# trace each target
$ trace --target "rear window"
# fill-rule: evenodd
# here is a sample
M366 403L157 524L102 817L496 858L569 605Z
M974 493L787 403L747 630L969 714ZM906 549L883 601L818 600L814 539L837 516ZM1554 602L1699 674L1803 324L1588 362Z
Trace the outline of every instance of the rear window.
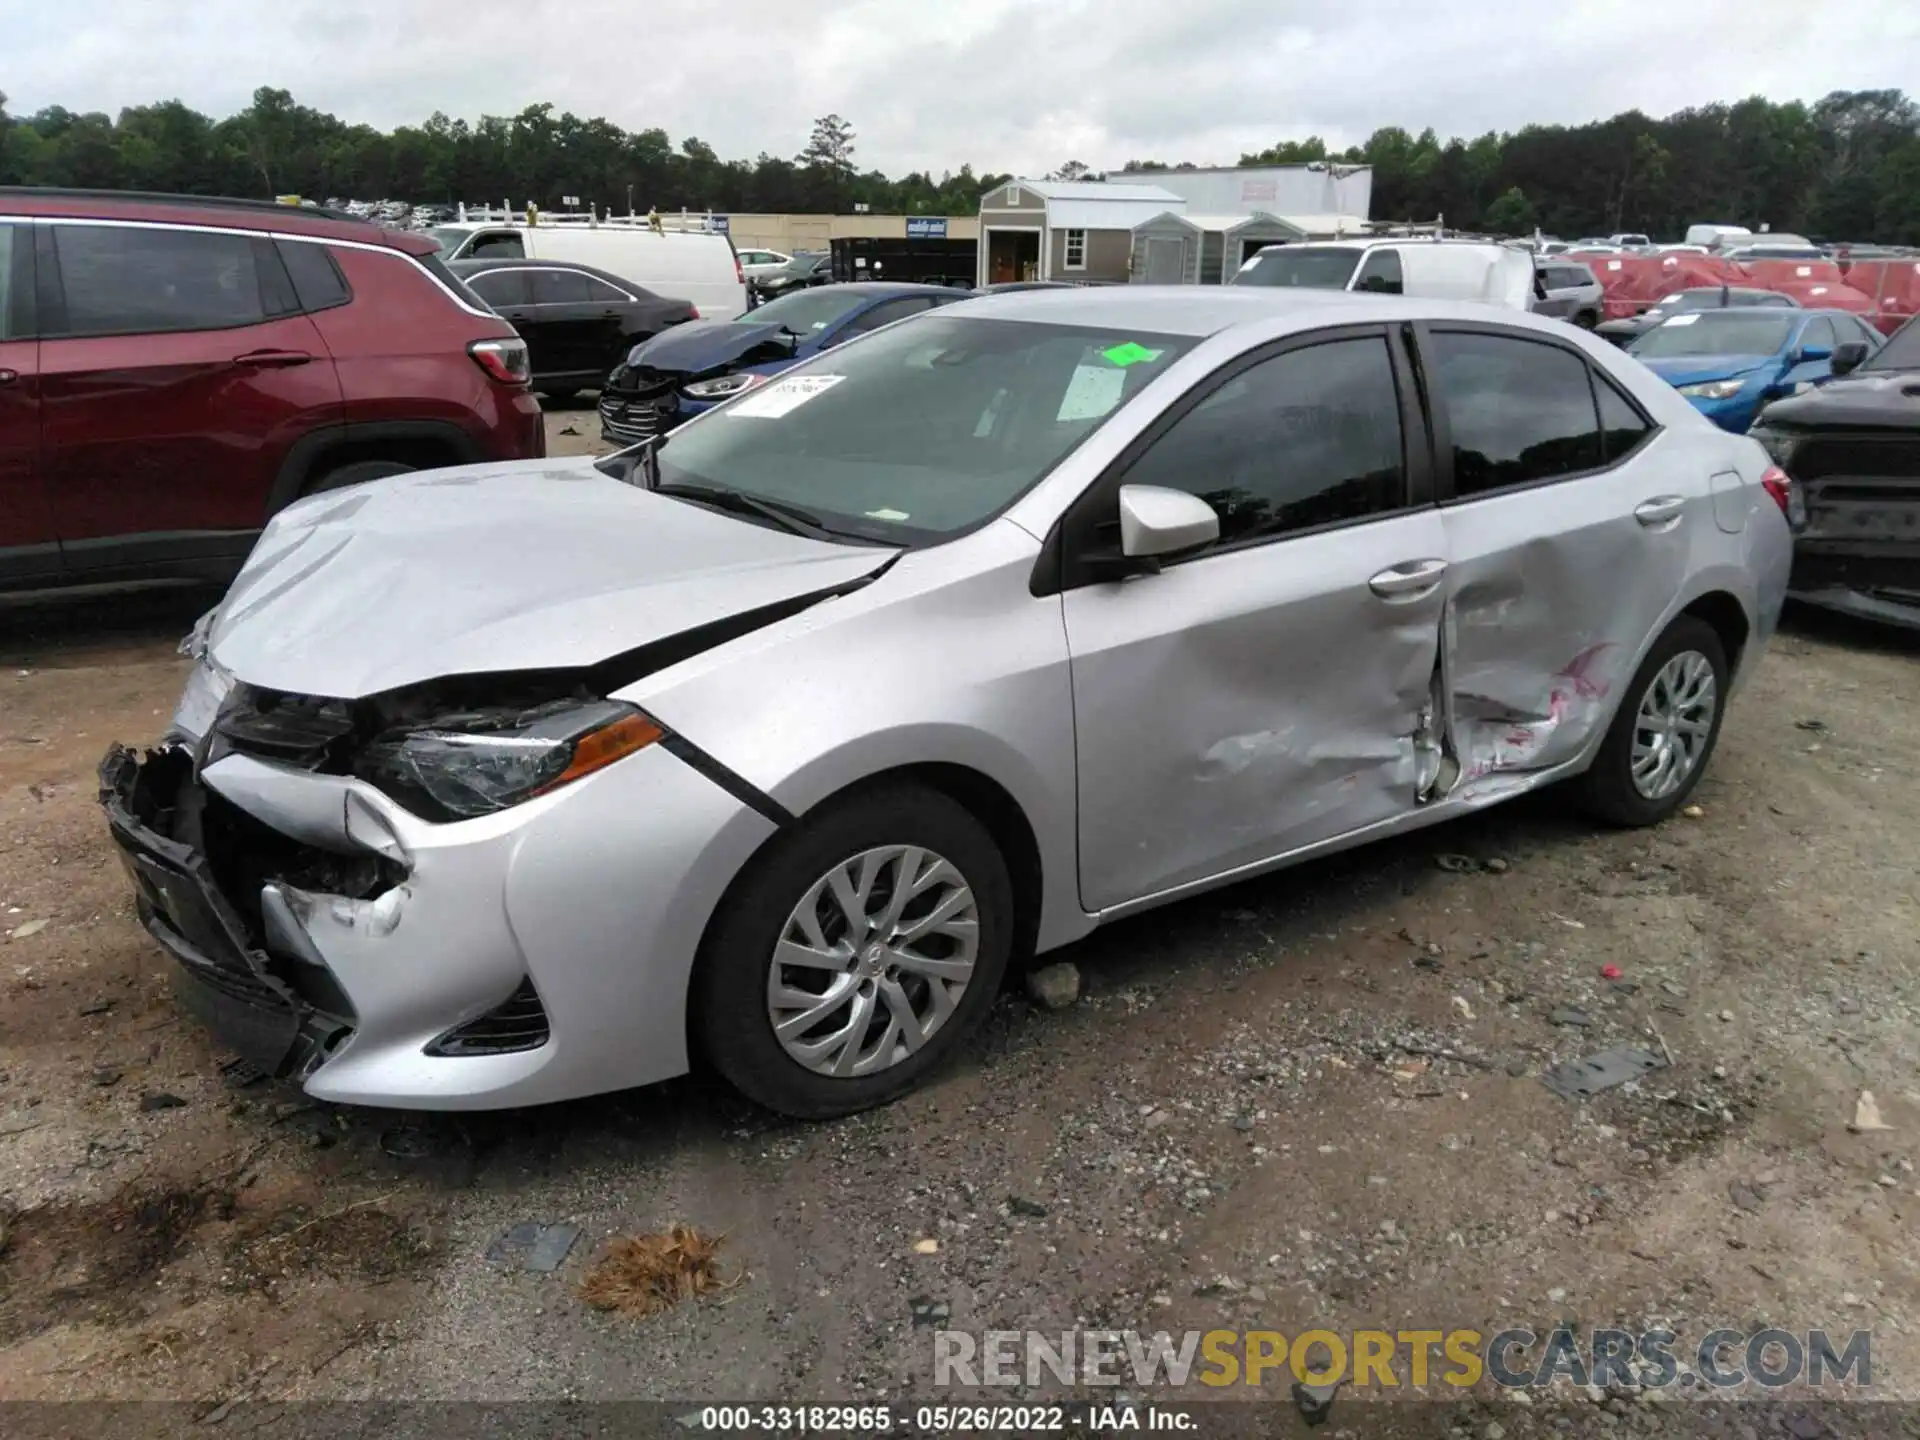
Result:
M252 236L129 226L58 225L51 228L65 302L65 324L59 333L71 336L156 333L245 327L262 322L267 316Z

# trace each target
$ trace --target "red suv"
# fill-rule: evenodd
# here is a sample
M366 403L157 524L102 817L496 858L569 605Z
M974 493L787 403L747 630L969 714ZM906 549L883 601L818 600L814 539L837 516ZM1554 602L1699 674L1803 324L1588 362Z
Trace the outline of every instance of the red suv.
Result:
M0 590L167 577L226 579L236 570L269 515L304 494L413 469L544 455L544 434L521 339L435 257L435 241L333 212L262 202L0 187Z

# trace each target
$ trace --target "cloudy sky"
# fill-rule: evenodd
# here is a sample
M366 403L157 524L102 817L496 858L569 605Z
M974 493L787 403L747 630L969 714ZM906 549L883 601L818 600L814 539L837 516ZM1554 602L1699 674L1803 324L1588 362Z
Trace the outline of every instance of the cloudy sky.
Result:
M1636 107L1653 114L1751 94L1812 100L1836 88L1920 87L1920 2L1855 0L1831 9L1799 0L1502 0L802 0L92 0L76 5L0 0L0 85L16 115L50 104L97 111L172 97L220 117L244 106L256 85L287 87L301 102L385 129L441 110L470 118L538 103L708 141L725 158L797 153L815 116L834 111L854 122L861 168L1046 172L1070 157L1104 169L1136 157L1228 163L1279 138L1318 133L1340 147L1387 123L1468 135L1535 122L1579 122Z

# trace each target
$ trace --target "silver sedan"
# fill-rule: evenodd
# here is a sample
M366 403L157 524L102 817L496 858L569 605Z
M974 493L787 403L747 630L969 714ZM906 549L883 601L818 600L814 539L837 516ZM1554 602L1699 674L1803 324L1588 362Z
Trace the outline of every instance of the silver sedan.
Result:
M1651 825L1683 803L1709 761L1731 693L1759 660L1782 603L1798 495L1754 441L1720 432L1630 357L1569 327L1487 307L1393 297L1245 289L1118 287L991 296L901 321L755 386L668 438L597 462L541 461L404 475L304 500L273 518L232 590L192 637L200 663L164 742L105 759L101 794L152 935L176 957L182 999L234 1048L328 1101L447 1109L528 1105L662 1080L703 1057L752 1099L799 1117L845 1113L899 1096L967 1044L1014 963L1073 942L1106 921L1330 851L1429 824L1562 780L1606 823Z

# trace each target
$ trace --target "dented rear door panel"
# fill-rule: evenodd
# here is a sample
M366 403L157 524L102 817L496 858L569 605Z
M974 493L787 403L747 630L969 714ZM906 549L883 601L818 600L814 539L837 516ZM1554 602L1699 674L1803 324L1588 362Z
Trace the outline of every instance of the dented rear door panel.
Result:
M1431 730L1430 686L1437 660L1444 586L1388 601L1372 593L1368 581L1389 566L1447 555L1441 517L1428 509L1194 560L1154 575L1073 590L1064 596L1078 749L1082 900L1088 910L1103 910L1409 813L1431 767L1423 762L1422 740Z

